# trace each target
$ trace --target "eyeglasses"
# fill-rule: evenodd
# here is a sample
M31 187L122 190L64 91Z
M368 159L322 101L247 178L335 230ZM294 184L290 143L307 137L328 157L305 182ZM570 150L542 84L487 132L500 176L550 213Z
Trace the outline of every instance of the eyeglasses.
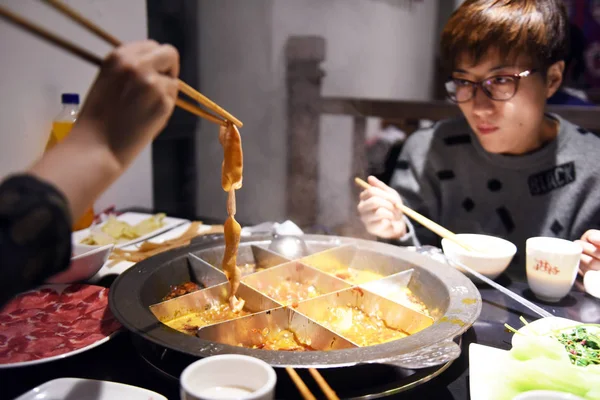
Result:
M461 103L469 101L475 96L477 88L480 87L483 93L493 100L498 101L506 101L512 98L516 93L521 79L529 76L537 71L537 69L530 69L517 74L509 75L496 75L477 82L470 81L465 79L451 78L444 84L450 100L456 103Z

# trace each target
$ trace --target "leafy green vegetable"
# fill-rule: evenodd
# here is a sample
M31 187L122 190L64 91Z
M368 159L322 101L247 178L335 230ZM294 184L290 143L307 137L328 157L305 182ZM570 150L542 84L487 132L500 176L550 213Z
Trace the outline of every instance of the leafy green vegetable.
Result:
M518 394L531 390L551 390L571 393L589 400L600 400L600 325L594 324L582 324L574 326L555 330L540 335L528 326L527 332L518 331L508 325L504 325L516 335L520 335L518 340L513 340L513 346L509 353L509 357L503 364L495 386L491 391L496 399L511 399ZM528 322L522 319L526 326Z
M590 332L588 327L582 325L570 330L554 336L565 348L573 364L579 366L585 366L597 364L600 364L600 339L597 335Z

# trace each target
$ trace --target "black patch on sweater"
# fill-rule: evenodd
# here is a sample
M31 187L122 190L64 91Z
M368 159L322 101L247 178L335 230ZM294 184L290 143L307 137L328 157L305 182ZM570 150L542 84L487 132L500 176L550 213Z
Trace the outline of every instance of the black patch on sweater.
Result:
M505 207L501 207L496 210L496 211L499 217L507 232L508 233L510 233L514 231L515 227L514 222L510 213Z
M475 205L475 204L472 199L467 197L462 203L463 208L468 212L472 211L474 209Z
M531 195L534 196L543 195L552 191L563 187L575 181L576 179L576 171L574 162L569 162L541 172L531 175L528 179L528 183Z
M448 146L452 146L466 144L470 144L471 142L471 136L467 134L468 135L460 135L448 137L444 138L444 143Z
M557 219L552 224L550 228L553 233L558 236L563 230L564 228Z
M411 167L410 166L407 160L398 160L396 163L395 168L401 170L407 170Z
M455 175L453 171L451 170L445 170L437 172L437 176L439 180L450 180L455 178Z
M495 179L492 179L488 181L488 189L492 192L497 192L501 190L502 188L502 184L499 180Z

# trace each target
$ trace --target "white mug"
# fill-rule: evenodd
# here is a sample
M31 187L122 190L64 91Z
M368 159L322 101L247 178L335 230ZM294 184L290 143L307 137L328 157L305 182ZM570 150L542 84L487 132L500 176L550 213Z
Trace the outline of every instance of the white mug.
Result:
M228 399L259 400L273 400L274 396L276 380L276 374L273 368L265 362L254 357L232 354L209 357L199 360L189 365L182 373L180 379L180 400L205 400Z
M555 302L559 301L567 295L571 289L576 278L582 252L582 248L579 244L563 239L548 237L536 237L530 238L526 241L526 266L527 278L529 286L535 295L542 300L549 302Z

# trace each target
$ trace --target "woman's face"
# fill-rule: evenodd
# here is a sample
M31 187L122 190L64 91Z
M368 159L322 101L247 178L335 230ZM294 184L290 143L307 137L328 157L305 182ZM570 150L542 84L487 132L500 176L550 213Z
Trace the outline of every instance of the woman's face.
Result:
M458 105L484 149L490 153L519 155L532 151L540 147L546 141L553 138L557 131L556 125L544 117L546 101L558 88L562 79L563 61L550 66L545 79L539 71L518 79L516 94L507 101L492 100L478 87L473 98ZM501 58L497 52L491 51L475 65L469 57L460 57L452 74L452 78L478 82L498 75L515 75L534 68L528 57L517 57L511 62Z

